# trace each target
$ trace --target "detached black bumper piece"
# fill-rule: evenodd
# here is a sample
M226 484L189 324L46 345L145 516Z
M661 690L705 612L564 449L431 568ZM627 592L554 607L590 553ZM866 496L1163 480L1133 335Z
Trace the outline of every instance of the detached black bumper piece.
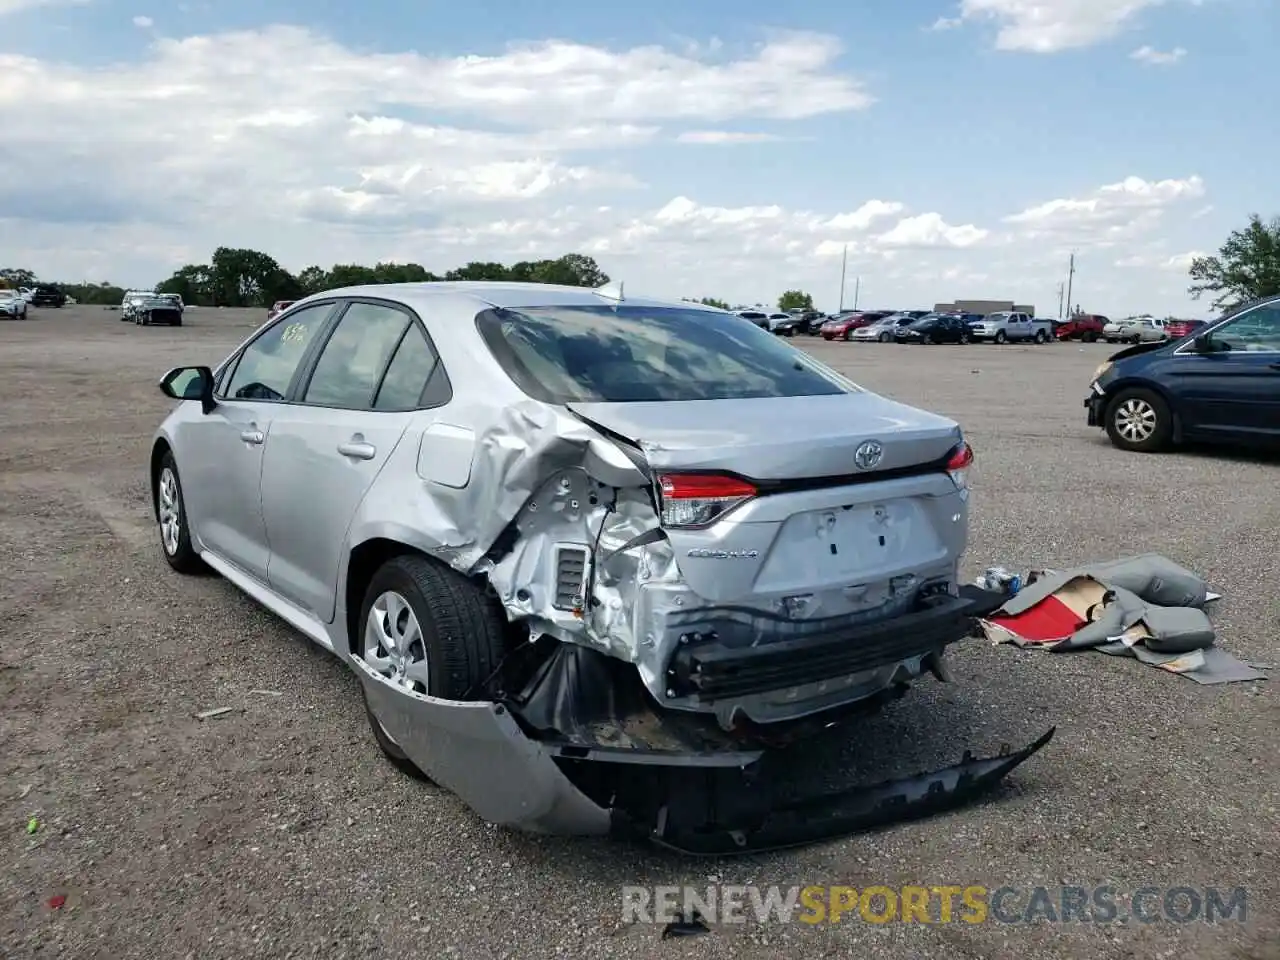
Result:
M846 676L942 651L948 645L972 635L976 619L993 613L1007 598L1003 595L966 585L958 598L945 595L926 598L918 609L893 619L866 624L845 625L813 635L754 644L748 635L752 626L725 620L715 631L679 648L669 664L669 684L678 696L695 695L704 702L744 696Z
M736 797L726 789L722 798L704 792L683 801L676 799L660 808L647 831L636 821L615 810L615 832L620 836L646 839L662 847L692 856L723 856L753 854L829 840L894 823L919 819L965 805L994 788L1004 777L1051 741L1056 729L1052 727L1034 742L1014 752L1005 746L996 757L976 759L968 751L956 766L900 780L847 790L772 807L754 818L745 810L740 790Z
M1104 419L1103 414L1107 397L1092 393L1082 403L1087 410L1087 424L1091 427L1099 427L1104 425Z

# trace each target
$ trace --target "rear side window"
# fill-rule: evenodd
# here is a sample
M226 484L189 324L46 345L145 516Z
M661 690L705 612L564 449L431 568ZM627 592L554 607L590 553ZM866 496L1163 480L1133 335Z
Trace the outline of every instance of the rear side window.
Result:
M410 322L410 318L403 312L384 306L357 302L350 305L323 349L313 371L303 399L305 403L349 409L368 409L372 404L375 391L390 358Z
M374 401L374 410L404 410L433 405L443 401L437 399L438 390L428 391L427 387L434 379L444 381L444 373L436 353L421 330L415 325L410 325L387 369Z
M561 306L485 311L476 319L483 340L506 372L525 393L549 403L672 401L830 395L855 392L861 389L774 335L736 316L676 308L622 307L573 307Z

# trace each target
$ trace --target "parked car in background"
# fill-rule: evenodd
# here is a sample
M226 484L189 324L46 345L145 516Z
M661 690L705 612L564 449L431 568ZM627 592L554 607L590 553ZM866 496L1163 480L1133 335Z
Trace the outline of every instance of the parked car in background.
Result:
M766 329L775 334L789 337L795 335L797 325L800 321L799 316L791 313L774 313L768 315Z
M165 293L160 295L160 297L172 303L181 314L186 310L181 295L174 293Z
M1179 340L1203 330L1208 324L1206 320L1166 320L1165 325L1165 331L1168 339Z
M280 313L292 306L296 301L288 300L281 300L274 303L268 310L267 320L270 320Z
M833 340L838 339L851 340L853 332L862 327L867 326L893 313L886 311L850 311L836 316L826 322L822 328L822 335L825 340Z
M908 325L929 314L929 311L903 311L888 315L867 325L855 329L849 339L856 341L875 341L887 343L893 341L896 330L901 327Z
M669 846L737 850L771 828L767 749L806 741L857 705L874 706L916 679L946 676L944 656L1004 599L962 583L973 454L957 422L874 394L774 337L714 309L549 285L477 282L392 284L331 290L304 300L255 332L218 366L174 367L159 383L174 405L153 437L145 468L162 556L178 574L214 571L335 657L358 678L373 741L394 765L455 793L487 822L540 832L650 837ZM844 833L852 806L822 786L815 798L787 789L785 815L807 800L803 830ZM903 789L897 815L935 808L953 786Z
M1079 315L1060 322L1055 325L1054 334L1057 340L1080 340L1084 342L1094 342L1102 337L1105 325L1109 322L1107 317L1100 315Z
M30 287L19 287L18 290L19 295L29 304L33 301L35 290Z
M985 315L981 320L969 324L972 338L976 341L988 341L999 344L1008 342L1029 341L1044 343L1050 340L1052 333L1052 323L1046 320L1037 320L1023 312L999 311Z
M28 303L18 290L12 289L0 289L0 315L13 319L27 319Z
M137 325L154 325L159 324L173 326L182 326L182 312L172 300L153 291L128 291L125 296L121 308L121 321L133 321Z
M1280 296L1264 299L1209 323L1189 339L1144 342L1116 353L1096 370L1085 402L1090 426L1104 428L1115 447L1149 453L1187 441L1280 445Z
M927 344L950 343L968 344L971 340L971 326L960 315L947 313L931 313L908 324L896 326L894 335L896 342Z
M1164 320L1148 315L1143 315L1111 321L1104 325L1103 336L1108 343L1125 342L1136 344L1144 342L1164 341L1167 337Z
M817 310L803 311L800 317L800 322L797 326L797 331L812 335L819 335L822 324L828 319L827 315Z
M70 302L70 298L59 288L50 284L39 284L34 288L30 302L35 307L49 307L60 308Z

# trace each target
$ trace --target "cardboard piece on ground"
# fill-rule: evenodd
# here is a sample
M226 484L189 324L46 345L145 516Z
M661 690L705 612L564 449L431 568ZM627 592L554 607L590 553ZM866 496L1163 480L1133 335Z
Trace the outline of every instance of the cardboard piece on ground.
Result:
M1108 591L1104 585L1086 576L1078 576L1067 582L1055 593L1028 610L1016 615L995 615L982 622L984 632L994 643L1011 642L1020 646L1043 646L1059 642L1068 638L1087 623L1089 609L1101 601Z

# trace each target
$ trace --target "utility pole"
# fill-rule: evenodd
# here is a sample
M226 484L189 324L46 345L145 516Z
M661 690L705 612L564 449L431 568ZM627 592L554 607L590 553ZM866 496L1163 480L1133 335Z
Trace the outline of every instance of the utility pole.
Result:
M1057 286L1058 300L1059 304L1058 311L1058 318L1062 320L1063 316L1064 290L1064 285L1061 281Z
M1067 304L1067 309L1071 311L1072 297L1072 291L1073 277L1075 272L1074 261L1074 250L1070 256L1069 265L1069 270L1067 284L1066 300Z
M853 307L856 311L858 305L860 290L860 276L855 279L855 295Z
M843 252L841 277L839 299L838 313L843 311L843 306L846 282L847 260L847 255L848 245L845 244Z

